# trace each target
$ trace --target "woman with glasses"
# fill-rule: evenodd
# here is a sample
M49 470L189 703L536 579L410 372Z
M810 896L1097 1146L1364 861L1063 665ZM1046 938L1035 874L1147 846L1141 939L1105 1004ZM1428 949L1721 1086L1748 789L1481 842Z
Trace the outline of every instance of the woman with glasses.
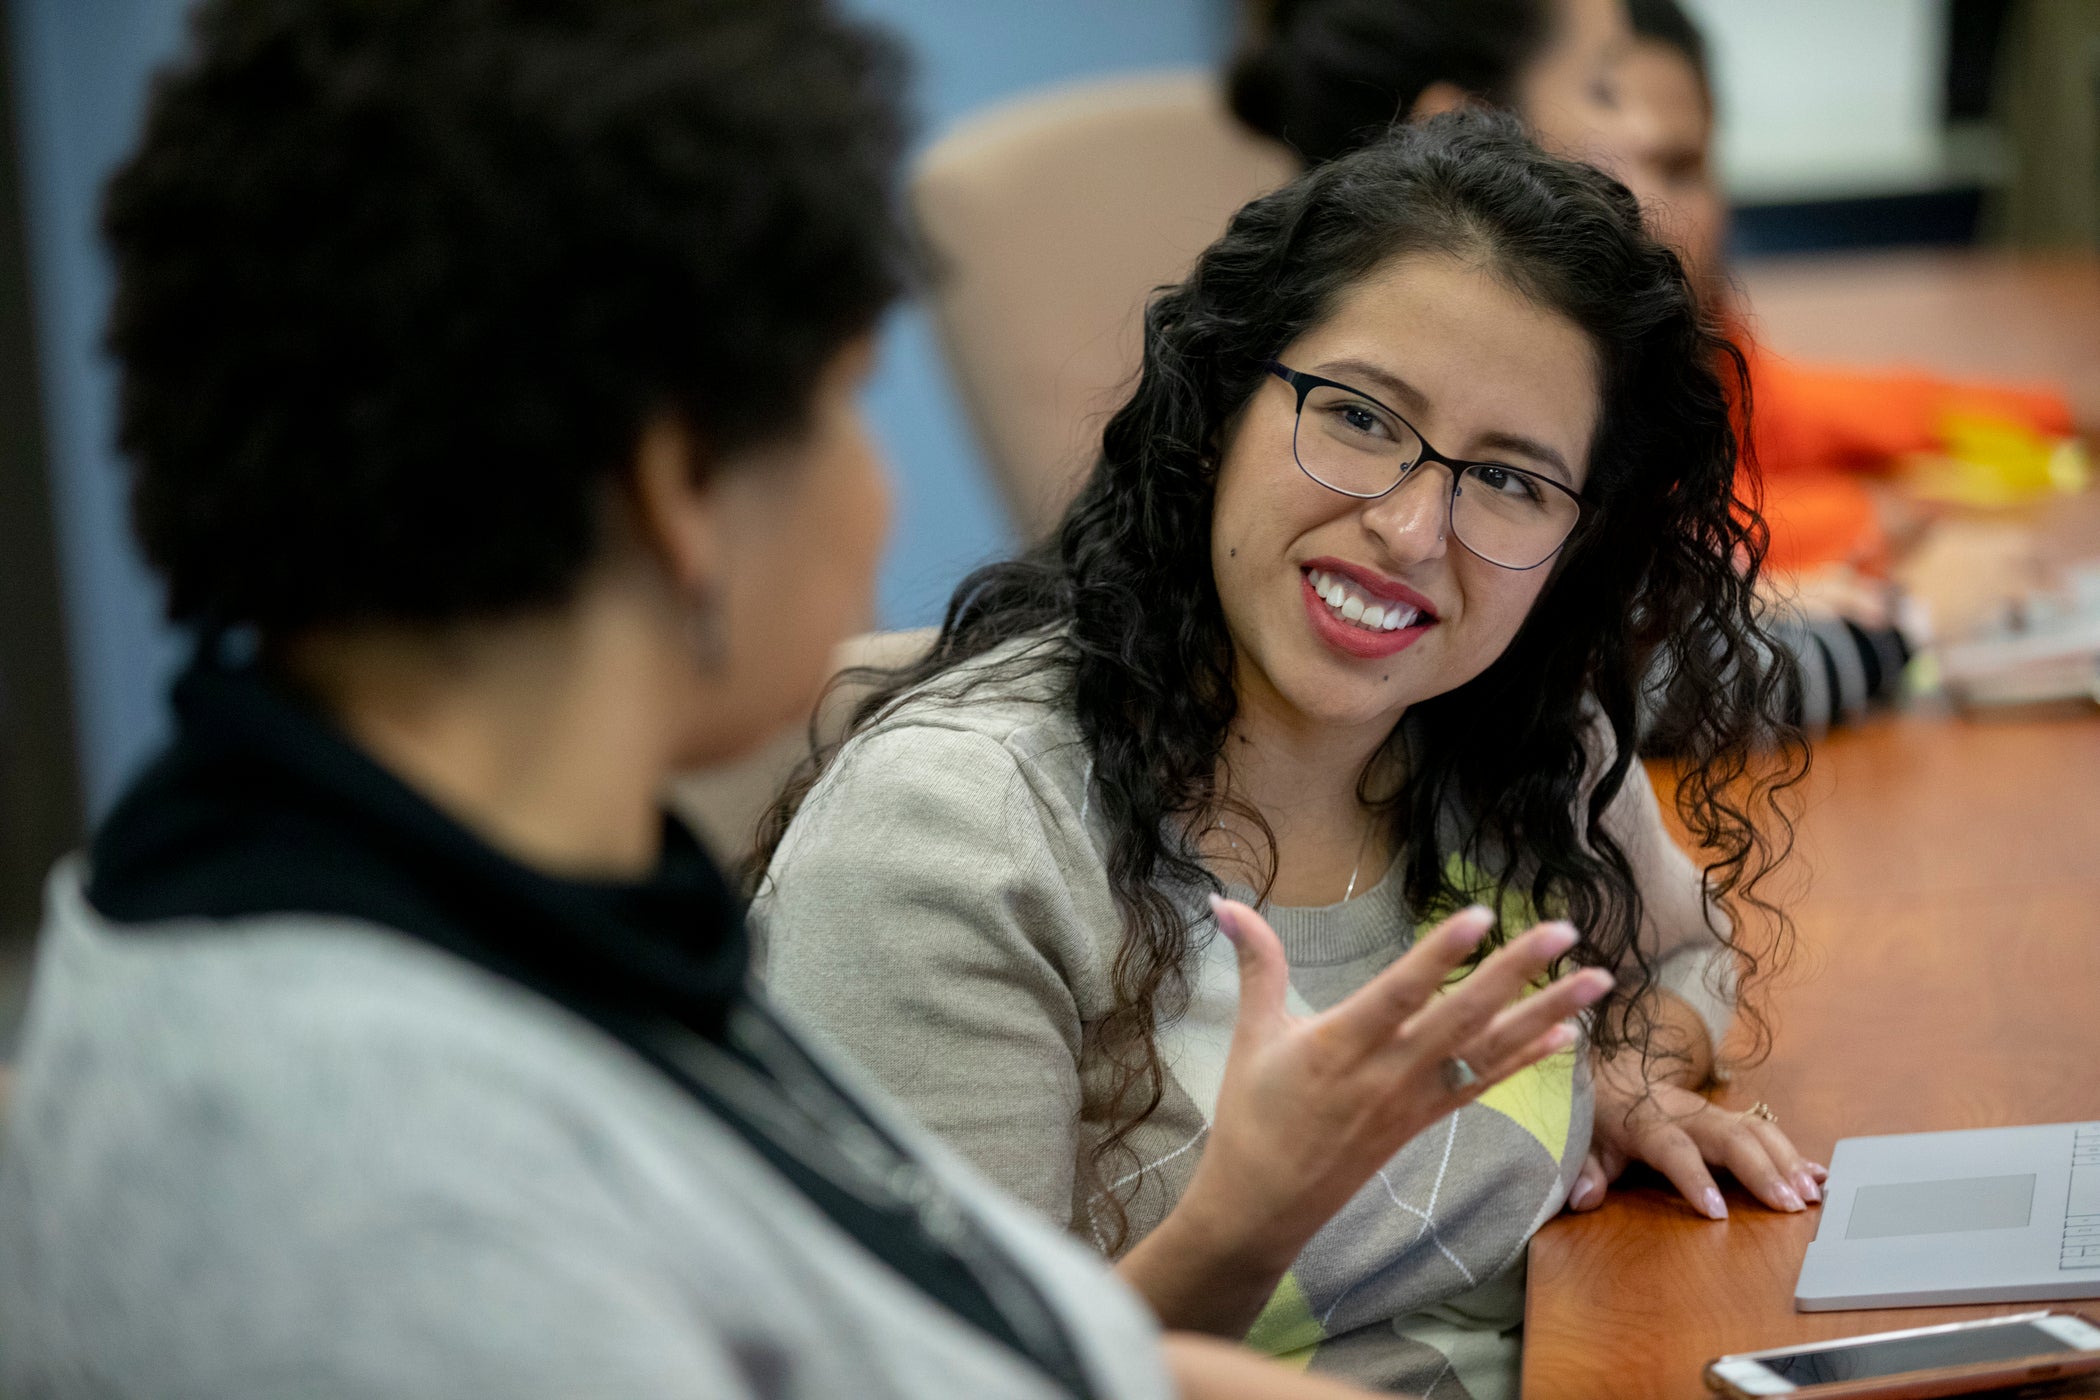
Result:
M1787 927L1758 886L1787 833L1769 773L1750 761L1772 709L1751 593L1763 527L1732 495L1736 458L1715 340L1674 257L1644 236L1633 197L1594 169L1541 154L1509 119L1462 112L1407 129L1248 205L1180 284L1149 306L1140 381L1105 429L1098 465L1052 541L964 581L929 657L884 682L776 811L758 903L773 993L832 1035L997 1181L1111 1255L1169 1324L1219 1333L1374 1386L1437 1395L1513 1393L1525 1242L1575 1191L1585 1154L1653 1162L1704 1216L1727 1214L1709 1163L1784 1211L1817 1199L1819 1176L1763 1112L1724 1111L1701 1096L1742 986L1766 968ZM1470 941L1553 953L1584 1012L1579 1043L1492 1023L1436 1063L1367 1063L1353 1027L1394 1055L1448 1002L1403 979L1423 948ZM1674 847L1632 748L1640 678L1662 659L1701 679L1710 699L1675 793L1705 869Z

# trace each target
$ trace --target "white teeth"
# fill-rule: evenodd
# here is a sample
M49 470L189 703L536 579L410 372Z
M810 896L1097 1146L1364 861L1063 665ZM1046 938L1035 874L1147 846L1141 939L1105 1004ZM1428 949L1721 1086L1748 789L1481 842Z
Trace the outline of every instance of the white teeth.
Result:
M1345 619L1368 630L1394 631L1414 625L1420 618L1419 610L1400 603L1374 604L1352 590L1339 576L1316 570L1307 575L1318 596Z

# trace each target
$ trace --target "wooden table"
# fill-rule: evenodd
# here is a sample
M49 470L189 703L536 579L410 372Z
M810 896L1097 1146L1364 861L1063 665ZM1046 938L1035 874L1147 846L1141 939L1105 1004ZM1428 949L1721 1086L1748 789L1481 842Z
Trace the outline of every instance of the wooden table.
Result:
M1758 335L1788 355L1861 367L1911 366L1956 377L2054 383L2064 389L2079 425L2100 431L2100 259L2089 255L2014 255L1973 249L1769 259L1747 263L1738 271Z
M2072 711L2051 719L1965 720L1938 712L1886 717L1818 745L1797 862L1808 889L1793 901L1801 945L1791 972L1770 994L1777 1049L1730 1090L1731 1101L1769 1100L1803 1150L1824 1161L1840 1136L2100 1118L2100 716ZM1731 1187L1729 1221L1705 1222L1650 1175L1587 1217L1564 1216L1544 1228L1531 1247L1523 1393L1541 1400L1625 1400L1703 1397L1702 1366L1722 1353L2018 1310L2040 1304L1796 1314L1791 1292L1819 1216L1774 1214ZM1775 261L1742 269L1753 312L1766 343L1803 359L1926 368L1953 375L2060 382L2083 425L2100 428L2100 260L1938 252ZM2072 530L2049 553L2100 553L2100 498L2052 509ZM2062 1304L2100 1316L2100 1302Z
M1819 748L1801 837L1812 890L1797 905L1800 957L1772 1000L1779 1046L1766 1065L1742 1075L1731 1097L1770 1100L1802 1150L1825 1162L1837 1137L2100 1117L2100 717L1999 722L1897 716L1829 739ZM1790 1295L1818 1214L1776 1215L1731 1188L1729 1221L1706 1223L1660 1184L1620 1192L1594 1215L1559 1218L1532 1245L1523 1394L1550 1400L1702 1396L1702 1365L1718 1354L2015 1310L2008 1306L1796 1314Z

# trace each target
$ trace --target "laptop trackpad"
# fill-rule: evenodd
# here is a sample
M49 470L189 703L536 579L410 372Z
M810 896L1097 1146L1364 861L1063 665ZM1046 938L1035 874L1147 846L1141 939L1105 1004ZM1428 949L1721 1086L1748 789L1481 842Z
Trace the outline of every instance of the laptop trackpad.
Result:
M2036 1175L2025 1174L1864 1186L1857 1190L1845 1234L1847 1240L1884 1238L1913 1235L2022 1228L2030 1223Z

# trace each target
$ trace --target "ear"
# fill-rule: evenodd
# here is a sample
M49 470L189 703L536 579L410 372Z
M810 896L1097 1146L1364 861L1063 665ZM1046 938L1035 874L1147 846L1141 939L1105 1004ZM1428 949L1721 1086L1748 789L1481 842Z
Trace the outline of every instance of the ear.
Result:
M721 503L710 474L701 469L699 445L681 417L665 411L649 419L636 444L631 482L637 535L643 548L662 564L667 578L681 594L707 593L724 568Z
M1446 80L1439 80L1431 83L1420 92L1408 113L1408 121L1416 122L1467 106L1472 100L1470 95L1457 85Z

